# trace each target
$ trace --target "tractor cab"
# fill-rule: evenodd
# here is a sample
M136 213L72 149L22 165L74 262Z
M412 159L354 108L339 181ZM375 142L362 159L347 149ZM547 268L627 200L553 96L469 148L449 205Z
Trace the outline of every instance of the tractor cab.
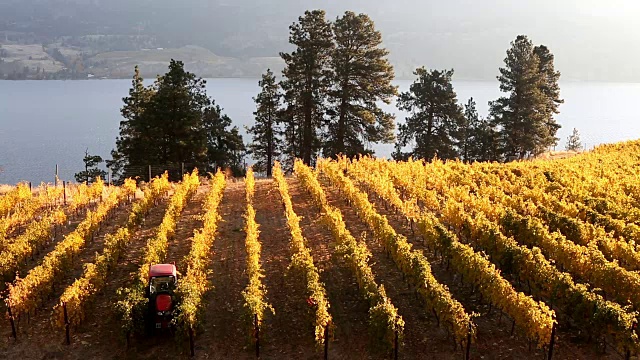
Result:
M153 327L157 329L169 328L173 317L175 296L174 294L177 284L177 273L175 264L158 264L150 266L149 271L149 278L147 290L147 296L149 300L149 318L153 323Z

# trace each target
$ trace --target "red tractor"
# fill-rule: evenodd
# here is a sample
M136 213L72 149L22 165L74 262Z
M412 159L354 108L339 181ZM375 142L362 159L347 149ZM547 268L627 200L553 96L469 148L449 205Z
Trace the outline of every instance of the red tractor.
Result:
M177 284L177 273L175 264L158 264L156 265L151 265L149 269L149 281L147 289L147 296L149 300L149 310L148 315L149 324L152 328L159 329L171 328L172 319L174 314L175 291Z

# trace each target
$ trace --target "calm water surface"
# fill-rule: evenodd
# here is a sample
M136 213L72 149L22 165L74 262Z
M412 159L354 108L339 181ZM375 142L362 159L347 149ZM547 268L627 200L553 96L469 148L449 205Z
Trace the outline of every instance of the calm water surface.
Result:
M122 97L127 95L131 82L127 80L103 80L99 81L0 81L0 183L53 181L56 163L58 164L60 179L72 181L74 173L81 170L84 151L88 148L90 153L109 158L109 152L114 147L119 125ZM563 127L557 135L562 139L558 148L563 147L566 139L574 127L579 129L583 141L589 148L600 143L640 138L640 123L636 103L640 98L640 84L594 83L560 83L565 104L560 107L561 113L557 118ZM258 93L257 79L209 79L207 91L241 129L245 135L244 126L251 126L255 106L251 98ZM453 82L459 101L464 104L470 96L475 98L481 115L485 116L488 111L488 102L500 96L497 82ZM374 146L378 156L388 156L393 149L392 145ZM387 109L395 114L400 122L406 116L392 105ZM408 90L411 81L396 81L402 92Z

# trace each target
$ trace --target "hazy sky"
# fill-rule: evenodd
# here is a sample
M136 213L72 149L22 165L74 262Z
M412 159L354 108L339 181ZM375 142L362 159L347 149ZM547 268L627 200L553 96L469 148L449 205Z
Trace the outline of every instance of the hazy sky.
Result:
M412 68L423 65L432 68L454 68L458 79L494 79L510 42L519 34L527 34L534 43L547 45L556 56L556 66L563 74L563 80L640 82L640 1L628 0L344 0L29 0L0 0L0 29L21 30L40 24L39 32L66 34L82 27L94 34L106 29L116 33L137 34L140 29L149 34L170 40L172 44L192 44L206 47L220 55L238 57L277 56L280 51L287 50L288 26L307 9L326 8L329 18L333 19L345 10L367 13L376 21L400 76L411 77Z
M626 81L640 82L640 1L628 0L450 0L446 1L422 0L370 0L320 1L262 0L259 5L267 12L276 11L286 15L290 24L303 9L318 8L327 9L329 17L333 18L345 10L368 13L376 22L396 63L409 64L406 71L415 65L442 68L454 68L458 77L471 79L476 78L493 78L497 73L497 67L501 65L510 42L519 34L526 34L537 44L547 44L556 56L556 66L563 74L565 80ZM286 37L286 29L281 29L277 35ZM243 6L236 0L228 0L238 6Z
M488 72L486 67L492 64L500 64L511 41L519 34L527 34L535 43L548 45L556 56L556 67L563 72L565 79L640 81L640 20L640 2L625 0L602 1L594 0L573 0L509 1L505 0L473 1L457 0L444 2L399 0L393 7L375 16L384 32L389 47L400 55L428 61L431 67L453 67L460 76L472 78L477 74L484 77ZM409 38L414 46L407 47L406 43ZM414 11L405 11L413 6Z

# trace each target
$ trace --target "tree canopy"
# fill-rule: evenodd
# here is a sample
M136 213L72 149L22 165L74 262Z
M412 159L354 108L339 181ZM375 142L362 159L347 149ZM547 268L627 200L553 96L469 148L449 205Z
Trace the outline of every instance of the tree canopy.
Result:
M328 67L334 45L331 23L327 21L323 10L306 11L298 21L290 26L289 42L297 48L292 53L280 53L286 65L283 71L284 80L280 83L285 93L286 113L283 117L287 136L285 136L285 154L290 158L300 158L309 166L322 148L322 141L321 137L323 129L327 95L330 85L330 75Z
M381 46L383 37L375 28L374 22L365 14L358 14L348 11L341 17L337 18L333 26L335 45L331 57L329 78L331 87L328 93L329 115L326 140L324 146L324 156L334 156L341 154L351 157L372 152L365 144L379 142L390 143L395 140L395 117L381 109L377 102L389 104L397 92L397 88L390 83L394 78L393 68L387 58L389 52Z
M558 113L558 105L563 102L559 97L558 81L560 74L553 69L553 56L545 46L534 47L532 42L525 35L520 35L513 41L505 59L505 67L500 68L500 91L510 94L490 103L494 126L498 127L500 133L501 151L507 159L513 158L520 159L532 156L536 156L557 143L556 133L560 127L555 121L553 116Z
M399 133L395 151L393 157L399 161L411 157L430 159L437 155L441 159L455 158L457 154L454 137L458 124L464 116L451 82L454 70L428 70L423 67L418 69L413 73L419 77L410 86L410 91L400 94L398 101L399 108L410 113L404 124L399 125ZM404 150L409 146L409 151Z
M146 174L144 168L149 165L174 166L184 163L189 170L195 167L206 169L229 166L239 168L245 149L237 128L230 128L231 121L206 93L206 81L184 70L184 64L179 61L171 60L168 72L164 75L157 78L153 85L145 87L137 67L128 96L123 99L124 105L121 110L123 118L120 124L120 135L116 141L116 148L112 152L112 159L107 163L117 176L142 176Z
M85 166L85 170L75 174L74 176L77 182L82 183L86 183L90 184L98 180L99 178L104 180L108 173L97 166L103 162L104 162L101 156L94 155L90 155L87 148L84 155L83 162Z
M255 124L246 130L253 136L252 142L249 146L249 150L252 157L256 162L253 166L254 171L264 171L269 178L272 174L272 168L274 161L278 159L281 147L280 140L280 128L278 124L278 119L282 95L278 84L272 71L268 69L259 82L262 91L254 99L258 109L254 112L255 120Z

